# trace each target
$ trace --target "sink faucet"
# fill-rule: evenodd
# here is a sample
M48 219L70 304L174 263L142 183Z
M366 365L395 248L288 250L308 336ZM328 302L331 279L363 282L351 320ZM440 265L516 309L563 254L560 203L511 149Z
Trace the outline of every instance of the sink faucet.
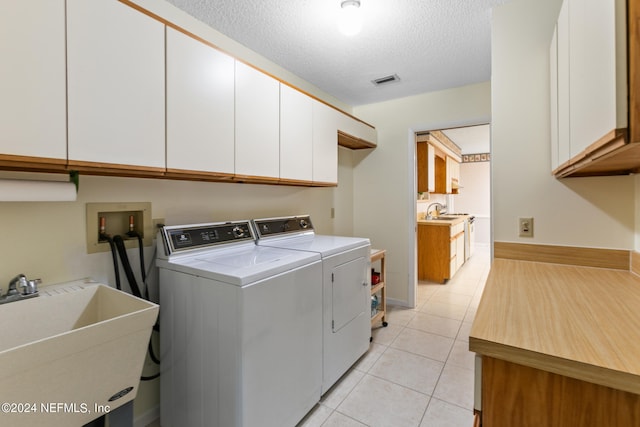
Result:
M438 202L433 202L435 203L432 203L428 206L427 211L426 219L432 219L433 217L431 214L431 207L434 206L436 207L436 211L438 214L445 210L446 206Z
M11 280L6 294L0 297L0 304L16 301L38 296L38 286L41 282L41 279L28 280L24 274L19 274Z

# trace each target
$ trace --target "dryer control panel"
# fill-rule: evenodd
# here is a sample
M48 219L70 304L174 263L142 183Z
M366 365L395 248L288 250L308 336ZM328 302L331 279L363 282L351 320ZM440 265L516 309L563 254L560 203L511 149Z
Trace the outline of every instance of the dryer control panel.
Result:
M253 222L257 233L258 239L269 236L286 235L296 233L313 233L314 229L309 215L305 215L303 216L286 217L278 218L254 219Z
M256 241L249 221L237 221L233 222L173 226L163 227L162 235L165 246L165 252L169 255L178 252L186 251L194 249L200 249L225 244L249 241Z

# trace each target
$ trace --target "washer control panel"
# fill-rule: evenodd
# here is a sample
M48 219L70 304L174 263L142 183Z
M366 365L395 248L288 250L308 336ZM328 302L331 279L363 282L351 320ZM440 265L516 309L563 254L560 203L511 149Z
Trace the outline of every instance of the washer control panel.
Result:
M233 222L188 225L178 226L168 226L163 228L162 234L166 250L168 254L194 249L199 249L219 245L247 241L255 241L254 234L249 221L237 221Z
M305 215L303 216L287 217L279 218L257 219L253 221L258 238L273 236L292 234L308 233L314 231L310 216Z

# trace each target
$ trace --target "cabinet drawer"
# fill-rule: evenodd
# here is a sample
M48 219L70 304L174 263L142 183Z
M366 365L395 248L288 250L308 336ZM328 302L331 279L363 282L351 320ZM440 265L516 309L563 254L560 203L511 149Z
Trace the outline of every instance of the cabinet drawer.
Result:
M451 228L451 237L453 237L460 233L464 231L464 222L460 222L459 224L452 225Z

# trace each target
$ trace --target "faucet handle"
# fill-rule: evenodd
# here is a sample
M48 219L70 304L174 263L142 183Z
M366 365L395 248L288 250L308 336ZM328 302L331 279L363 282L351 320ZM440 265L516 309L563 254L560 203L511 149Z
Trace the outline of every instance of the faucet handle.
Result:
M19 285L22 289L22 295L29 295L34 294L38 292L38 285L42 283L42 279L26 280L25 278L24 283L22 280Z

